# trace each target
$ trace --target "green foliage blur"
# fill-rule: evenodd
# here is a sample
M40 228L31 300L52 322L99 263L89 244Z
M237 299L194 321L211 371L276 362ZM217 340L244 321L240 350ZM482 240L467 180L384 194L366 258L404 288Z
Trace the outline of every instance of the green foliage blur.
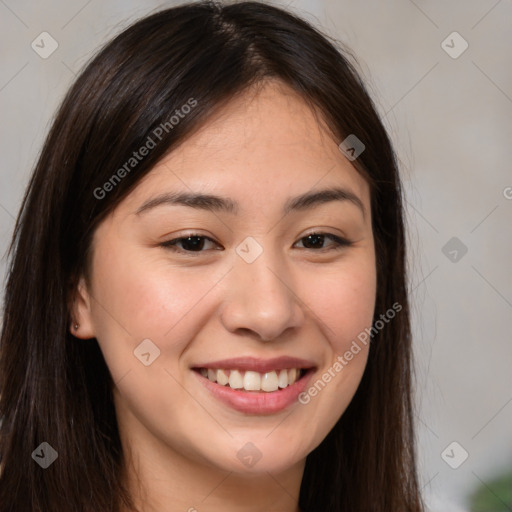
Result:
M481 485L471 497L470 502L471 512L512 512L512 470L511 472L490 482Z

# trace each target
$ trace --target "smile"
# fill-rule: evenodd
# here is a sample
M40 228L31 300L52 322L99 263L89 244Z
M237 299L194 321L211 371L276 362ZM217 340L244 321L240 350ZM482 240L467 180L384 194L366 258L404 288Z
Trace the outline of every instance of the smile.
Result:
M191 367L192 373L198 378L200 383L215 400L222 404L245 414L262 415L276 414L298 403L298 397L306 388L312 377L316 372L316 366L314 362L294 357L284 356L268 360L251 357L241 357L200 363Z
M260 391L269 392L274 392L292 385L304 375L306 371L305 369L295 368L276 370L263 373L252 371L207 368L200 368L199 371L203 377L207 378L212 382L235 389L251 392L256 392Z

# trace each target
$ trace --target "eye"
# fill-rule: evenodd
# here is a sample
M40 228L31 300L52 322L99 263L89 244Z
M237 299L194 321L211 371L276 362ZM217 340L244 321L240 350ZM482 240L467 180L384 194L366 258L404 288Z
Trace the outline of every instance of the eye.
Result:
M159 245L165 248L178 252L187 254L204 252L209 249L224 250L221 246L212 239L206 236L197 234L190 234L189 236L176 238L165 242ZM328 250L336 250L353 245L353 242L330 233L312 233L298 240L295 245L302 243L302 247L298 246L299 248L313 250L316 252L322 252ZM324 244L330 240L330 244Z
M353 245L353 242L343 238L330 233L312 233L300 239L298 243L302 242L304 246L299 248L311 249L330 250L336 250ZM330 245L324 246L324 244L328 240L332 241Z
M205 249L219 249L219 245L215 241L208 237L196 234L191 234L191 235L170 240L161 244L161 246L178 252L190 253L191 252L204 252ZM213 245L217 247L208 247L208 244Z

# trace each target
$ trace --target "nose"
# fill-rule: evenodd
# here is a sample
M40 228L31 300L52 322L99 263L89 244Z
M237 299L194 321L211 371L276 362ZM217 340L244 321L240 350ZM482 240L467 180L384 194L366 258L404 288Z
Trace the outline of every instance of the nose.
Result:
M245 334L250 333L263 341L275 340L283 336L286 331L290 331L301 326L305 318L302 300L298 296L286 265L276 257L272 257L269 251L264 251L254 262L248 263L238 256L235 257L234 267L228 275L228 280L225 284L226 290L221 311L221 321L225 328L232 333Z

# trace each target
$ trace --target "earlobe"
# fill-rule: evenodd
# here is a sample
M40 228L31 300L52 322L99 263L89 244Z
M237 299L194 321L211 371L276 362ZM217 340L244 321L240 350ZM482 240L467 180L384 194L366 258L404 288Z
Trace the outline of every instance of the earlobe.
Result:
M94 326L93 327L90 295L87 289L85 278L81 277L74 295L72 304L71 321L70 330L71 334L77 338L84 339L90 339L95 337Z

